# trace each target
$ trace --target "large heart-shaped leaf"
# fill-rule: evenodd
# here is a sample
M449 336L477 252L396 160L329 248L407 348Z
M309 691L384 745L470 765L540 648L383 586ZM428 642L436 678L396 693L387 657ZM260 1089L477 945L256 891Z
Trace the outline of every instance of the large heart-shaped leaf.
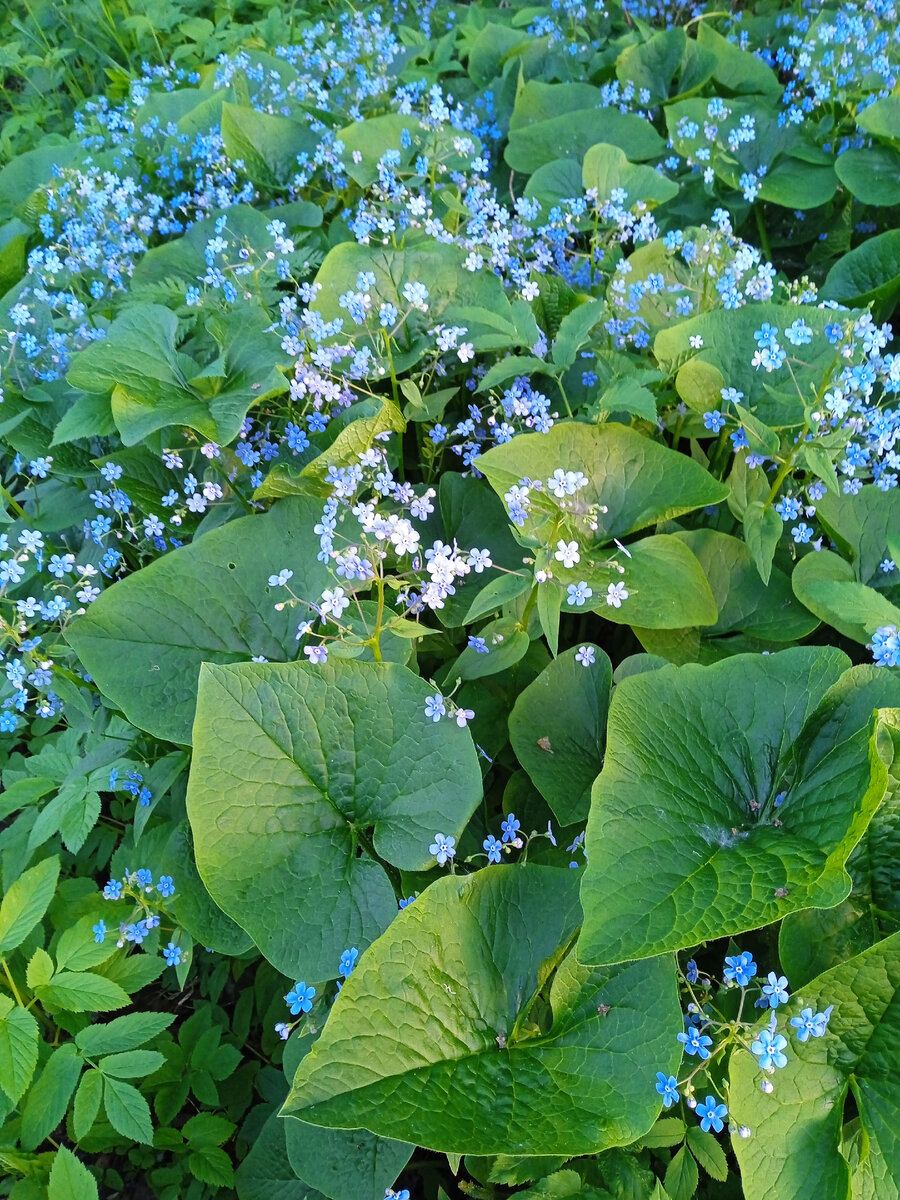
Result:
M875 666L845 670L847 657L831 648L801 647L770 655L739 655L711 666L671 666L621 682L610 709L605 766L594 786L586 842L588 858L582 893L586 916L578 953L584 962L616 962L680 948L764 925L798 908L834 906L848 895L851 883L843 865L884 795L889 774L878 752L875 710L900 704L900 680Z
M805 556L798 564L793 574L792 585L797 598L815 615L832 626L845 636L863 644L868 643L879 626L900 624L900 609L879 591L856 580L853 566L837 555L825 550Z
M586 818L590 801L590 789L601 767L612 678L611 664L606 654L598 647L588 646L570 649L552 661L518 697L509 719L510 740L518 758L562 825L568 825Z
M738 1053L731 1058L729 1104L734 1122L750 1126L752 1137L734 1140L746 1200L764 1200L775 1194L798 1200L894 1200L900 1195L900 1079L897 1072L897 1042L900 1037L900 934L895 934L806 984L784 1011L788 1019L809 1006L819 1013L834 1005L825 1035L792 1046L786 1067L778 1071L773 1094L760 1092L758 1066L750 1054ZM851 1095L859 1120L845 1123L845 1105Z
M199 872L218 905L250 934L265 956L284 974L314 980L332 977L345 947L364 948L387 927L397 912L397 898L383 862L405 870L425 870L431 861L428 848L437 831L459 837L483 791L472 735L449 721L430 722L423 711L430 686L403 666L343 660L314 666L308 663L204 665L201 672L187 802Z
M597 426L573 422L556 423L547 434L526 434L494 448L478 458L478 468L501 496L525 477L543 482L557 469L580 470L588 477L588 484L576 494L579 508L597 505L606 510L597 512L596 540L607 541L703 506L718 503L728 495L728 489L696 462L622 425L610 423ZM531 497L535 513L559 515L560 508L551 495L533 492Z
M244 517L211 532L119 582L102 594L86 614L71 623L65 636L106 697L120 707L133 724L167 741L190 744L200 662L227 663L262 655L275 660L291 659L297 654L296 627L305 614L295 609L274 610L276 601L285 598L268 587L268 577L287 567L294 571L291 587L302 599L318 600L331 577L318 560L313 526L321 513L317 502L298 497L282 502L267 515Z
M489 868L466 878L442 878L402 912L346 982L319 1041L301 1064L284 1110L312 1123L341 1127L357 1126L451 1153L577 1155L629 1143L648 1130L659 1109L647 1081L659 1067L673 1069L676 1058L667 1042L680 1023L671 962L661 959L597 970L577 964L570 948L580 920L576 872L531 865ZM440 1096L440 1103L422 1103L422 1096Z

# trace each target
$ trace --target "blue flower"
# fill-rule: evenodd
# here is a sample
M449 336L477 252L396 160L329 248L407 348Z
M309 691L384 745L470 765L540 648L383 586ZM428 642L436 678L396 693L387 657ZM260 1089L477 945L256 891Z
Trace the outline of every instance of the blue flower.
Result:
M578 663L585 667L591 666L595 661L595 652L592 646L582 645L576 654L575 658Z
M302 1012L307 1013L311 1010L316 991L315 987L307 986L305 981L295 982L292 989L286 994L285 999L292 1015L298 1015Z
M706 429L718 434L727 422L727 418L718 410L714 410L703 414L703 422Z
M174 894L175 890L172 877L163 875L160 878L157 888L161 896L167 898Z
M771 1029L764 1029L758 1034L757 1038L751 1045L751 1052L758 1057L760 1067L765 1070L784 1067L787 1062L787 1058L782 1052L787 1045L787 1041L782 1034L775 1034Z
M106 935L107 929L105 922L101 919L93 926L94 940L98 944L103 943Z
M520 823L513 813L509 813L505 820L501 822L502 838L502 842L512 842L516 840L517 832L521 827Z
M435 722L439 721L446 712L446 708L444 700L438 693L433 696L429 696L425 702L425 715Z
M663 1099L664 1106L668 1108L678 1100L677 1080L674 1075L667 1076L662 1072L657 1072L657 1078L656 1089Z
M697 1055L704 1060L710 1057L708 1046L712 1045L712 1038L707 1035L702 1035L696 1026L690 1026L688 1030L677 1035L677 1040L683 1043L685 1052L690 1055Z
M581 581L577 584L571 584L567 585L567 603L574 606L583 606L586 600L589 600L593 595L593 591L585 581Z
M762 1006L766 1003L773 1009L788 1002L789 998L787 990L788 982L785 976L776 976L775 972L770 972L767 977L767 982L762 988L763 995L766 999Z
M493 835L489 835L483 842L483 848L488 854L488 859L489 863L499 863L501 860L501 855L502 843L496 839Z
M339 967L339 974L346 979L353 970L359 955L359 950L355 947L344 951L341 957Z
M699 977L698 967L695 960L692 959L687 962L685 969L685 977L688 983L693 984L697 982Z
M152 887L152 872L148 869L144 868L138 870L136 873L135 878L138 884L142 887Z
M443 866L449 860L455 856L455 838L451 836L446 836L441 833L436 833L434 842L430 845L429 850L431 854L435 856L438 865Z
M757 967L750 952L745 951L736 956L726 957L725 962L724 979L733 980L744 988L757 973Z
M180 948L170 941L163 951L163 955L168 966L179 966L182 960L182 952Z
M103 887L103 895L105 899L117 900L121 895L123 887L122 883L117 880L111 880Z
M723 1119L729 1114L726 1104L716 1104L714 1096L708 1095L705 1103L697 1103L696 1112L701 1121L701 1128L705 1131L709 1131L711 1127L718 1133L723 1129Z
M810 1036L819 1037L824 1036L830 1016L833 1010L833 1006L829 1006L824 1012L814 1014L811 1008L803 1008L799 1016L791 1018L790 1024L798 1030L797 1036L799 1041L804 1042L808 1040Z

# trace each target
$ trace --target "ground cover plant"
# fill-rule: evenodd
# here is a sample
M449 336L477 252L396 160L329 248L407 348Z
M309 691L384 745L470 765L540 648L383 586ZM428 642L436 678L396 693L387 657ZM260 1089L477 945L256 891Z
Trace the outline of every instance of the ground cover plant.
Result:
M72 1L2 15L0 183L0 629L0 1195L16 1200L321 1200L566 1200L889 1199L900 1195L900 364L891 323L900 295L900 23L890 0L737 7L596 3L352 6Z

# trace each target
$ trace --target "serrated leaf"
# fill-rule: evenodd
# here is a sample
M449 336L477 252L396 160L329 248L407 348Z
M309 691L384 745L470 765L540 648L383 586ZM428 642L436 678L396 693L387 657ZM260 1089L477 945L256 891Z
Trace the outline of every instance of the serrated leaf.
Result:
M234 1181L234 1170L229 1156L219 1147L205 1145L191 1151L187 1159L189 1169L194 1178L218 1188L230 1188Z
M91 1068L84 1072L75 1095L73 1110L73 1130L77 1141L83 1139L93 1126L99 1112L103 1091L103 1077L98 1070Z
M373 829L372 844L378 857L404 870L424 870L431 861L427 848L438 831L459 837L483 791L472 735L449 721L434 723L425 717L425 701L434 689L400 664L338 661L315 666L305 663L202 667L187 803L199 871L216 902L246 930L273 964L293 978L327 979L347 945L363 949L392 921L397 909L393 888L381 865L366 850L355 829ZM301 943L296 936L298 920L305 932Z
M101 1058L97 1065L104 1076L111 1076L118 1079L140 1078L152 1074L165 1062L165 1056L157 1051L139 1049L114 1054Z
M334 1127L362 1127L448 1153L496 1154L526 1149L533 1154L582 1154L633 1141L650 1127L659 1109L644 1080L655 1068L678 1061L669 1042L679 1020L671 964L663 959L599 970L578 965L569 949L580 919L574 871L531 865L491 867L464 878L442 877L405 909L360 961L336 1000L324 1032L300 1065L284 1111L305 1120ZM556 969L548 996L554 1019L546 1033L531 1028L536 997ZM438 1109L416 1098L436 1087L447 1098ZM356 1018L362 1009L370 1015L364 1028ZM550 1089L557 1098L552 1107L544 1101ZM577 1089L564 1082L578 1076Z
M692 1125L687 1128L686 1142L694 1157L702 1168L713 1178L719 1181L726 1181L728 1174L728 1166L725 1154L719 1142L712 1133Z
M130 1002L129 994L117 983L93 972L62 971L54 976L50 982L37 988L37 995L43 1003L74 1012L106 1012L127 1006Z
M66 1146L60 1146L56 1152L49 1176L47 1196L49 1200L97 1200L98 1192L96 1180L84 1164Z
M625 679L616 689L610 710L605 765L594 786L586 839L588 861L581 891L586 915L577 952L585 962L616 962L691 946L709 938L736 934L774 921L796 909L837 905L851 890L844 863L885 794L889 774L880 756L875 710L900 705L900 680L874 667L847 668L847 658L834 648L802 647L767 655L739 655L710 666L669 667Z
M75 971L85 970L105 961L115 953L116 947L115 941L110 938L98 943L93 932L93 927L96 923L95 914L87 914L74 925L63 931L56 946L55 955L58 970L68 969Z
M153 1134L149 1105L146 1100L134 1086L106 1075L104 1079L104 1107L110 1123L117 1132L134 1141L148 1145L152 1144Z
M54 973L54 966L52 958L43 948L38 947L29 961L26 973L26 984L32 990L48 982Z
M699 1172L695 1161L686 1147L682 1146L673 1157L666 1170L665 1177L665 1191L674 1200L691 1200L695 1193L699 1182Z
M4 954L20 945L44 915L54 895L59 872L59 859L54 856L43 860L35 866L26 871L9 887L0 904L0 954Z
M0 997L0 1087L14 1105L18 1103L32 1079L37 1062L39 1033L37 1022L33 1014L4 995Z
M23 1108L20 1138L22 1148L27 1151L33 1151L51 1134L64 1117L70 1099L80 1076L83 1064L72 1043L64 1043L52 1052L35 1083L29 1090Z

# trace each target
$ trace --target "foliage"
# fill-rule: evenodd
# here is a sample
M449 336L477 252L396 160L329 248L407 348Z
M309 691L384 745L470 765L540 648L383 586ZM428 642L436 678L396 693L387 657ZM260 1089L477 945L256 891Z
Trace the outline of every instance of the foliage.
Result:
M893 1L719 7L555 0L554 4L283 5L264 0L33 0L0 13L0 326L0 656L0 1195L15 1200L442 1199L724 1200L735 1196L898 1197L897 995L900 984L900 368L891 324L900 296L897 10Z

